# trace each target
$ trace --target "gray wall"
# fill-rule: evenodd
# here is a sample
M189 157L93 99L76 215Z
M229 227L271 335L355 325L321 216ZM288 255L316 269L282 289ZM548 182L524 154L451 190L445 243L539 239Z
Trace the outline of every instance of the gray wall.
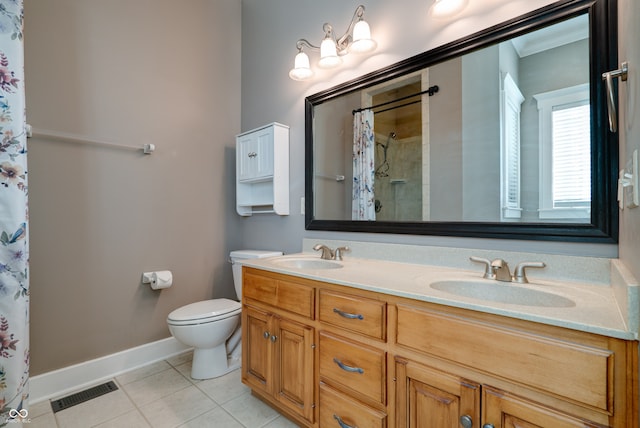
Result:
M234 214L234 135L240 131L240 2L227 0L192 0L178 4L173 0L97 1L76 0L25 1L25 60L28 122L36 128L75 134L128 145L156 144L157 151L149 157L137 151L32 138L29 142L31 278L31 375L38 374L171 336L165 321L169 311L188 303L213 297L234 297L230 265L226 263L228 251L241 245L238 216ZM159 293L140 283L142 271L172 269L175 285Z
M298 207L304 192L304 97L375 70L548 4L551 0L516 0L493 2L470 2L467 9L457 18L449 21L430 20L428 13L430 2L418 0L403 0L402 4L380 0L372 0L366 4L366 17L378 42L378 48L373 54L363 57L352 55L346 57L342 66L336 70L318 70L313 81L297 82L287 78L296 52L295 43L300 38L307 38L318 44L322 36L322 23L331 22L339 33L344 30L358 3L333 0L318 2L303 2L291 0L243 0L242 73L242 129L248 129L276 120L291 126L291 207ZM293 210L288 218L256 217L241 220L244 246L276 247L290 253L300 251L303 237L316 238L347 239L461 247L612 256L617 256L617 245L595 245L526 241L372 234L305 231L303 216ZM317 61L317 54L311 52L311 61Z

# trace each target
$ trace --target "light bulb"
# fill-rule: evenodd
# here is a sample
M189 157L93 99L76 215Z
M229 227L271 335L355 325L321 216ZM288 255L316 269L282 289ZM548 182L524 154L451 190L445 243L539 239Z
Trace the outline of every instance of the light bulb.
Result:
M334 40L329 37L325 37L322 42L320 46L320 59L318 65L322 68L332 68L338 66L342 62L341 58L337 55L337 48Z
M306 53L300 51L296 56L294 62L294 68L289 71L289 77L294 80L299 81L305 80L313 76L313 72L310 68L309 58Z
M371 38L370 28L367 22L363 20L359 20L355 25L353 29L353 42L349 48L349 52L360 53L364 53L372 51L377 47L377 43Z

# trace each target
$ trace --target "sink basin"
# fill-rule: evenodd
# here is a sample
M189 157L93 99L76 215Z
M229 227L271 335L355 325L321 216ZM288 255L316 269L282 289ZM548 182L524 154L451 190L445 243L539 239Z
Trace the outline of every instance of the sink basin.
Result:
M509 283L500 284L494 281L446 280L448 281L438 281L430 284L431 288L455 295L493 302L528 306L545 307L575 307L575 301L559 295L523 286L519 286Z
M281 258L283 259L274 260L274 262L284 267L298 269L321 270L328 269L332 269L343 268L342 264L334 261L316 258Z

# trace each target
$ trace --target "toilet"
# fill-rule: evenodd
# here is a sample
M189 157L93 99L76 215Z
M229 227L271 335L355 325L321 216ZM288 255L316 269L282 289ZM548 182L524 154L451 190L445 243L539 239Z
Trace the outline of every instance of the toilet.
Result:
M221 298L192 303L172 311L167 318L167 323L172 336L180 342L194 348L191 376L194 379L207 379L221 376L240 367L241 359L241 329L240 325L241 303L232 299ZM238 250L230 252L230 259L232 266L234 285L238 299L242 298L242 260L271 257L282 255L282 252L272 251L246 250Z

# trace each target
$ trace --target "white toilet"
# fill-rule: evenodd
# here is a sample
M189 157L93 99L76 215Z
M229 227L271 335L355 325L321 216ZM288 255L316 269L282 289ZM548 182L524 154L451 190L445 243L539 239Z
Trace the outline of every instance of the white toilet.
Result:
M195 379L207 379L221 376L239 367L241 362L241 330L240 325L241 303L237 301L223 298L197 302L184 306L173 311L167 317L168 328L175 339L186 345L194 347L191 377ZM282 252L272 251L244 250L230 252L235 289L238 299L242 298L242 260L257 258L264 258L282 255Z

